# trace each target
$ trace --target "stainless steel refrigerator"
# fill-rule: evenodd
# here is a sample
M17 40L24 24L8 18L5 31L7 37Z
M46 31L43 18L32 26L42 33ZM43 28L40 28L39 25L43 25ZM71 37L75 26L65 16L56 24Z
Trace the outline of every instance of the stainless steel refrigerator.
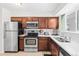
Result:
M18 22L4 22L4 51L18 51Z

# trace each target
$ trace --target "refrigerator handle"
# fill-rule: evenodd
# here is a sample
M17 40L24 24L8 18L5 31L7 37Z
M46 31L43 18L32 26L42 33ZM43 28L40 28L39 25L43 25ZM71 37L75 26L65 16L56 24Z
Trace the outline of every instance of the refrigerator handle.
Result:
M4 40L6 38L5 29L4 31Z

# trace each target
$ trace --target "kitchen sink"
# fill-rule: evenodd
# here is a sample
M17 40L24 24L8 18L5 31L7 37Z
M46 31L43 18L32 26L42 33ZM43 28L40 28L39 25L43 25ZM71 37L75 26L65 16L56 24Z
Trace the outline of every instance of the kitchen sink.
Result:
M69 42L71 41L67 41L66 38L58 37L54 37L57 41L62 42Z

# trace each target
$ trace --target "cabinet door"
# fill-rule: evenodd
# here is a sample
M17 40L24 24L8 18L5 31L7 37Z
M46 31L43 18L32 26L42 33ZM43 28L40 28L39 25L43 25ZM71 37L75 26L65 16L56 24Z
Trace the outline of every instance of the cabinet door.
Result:
M47 47L47 42L48 44L47 38L41 37L39 39L38 46L38 50L41 51L47 51L48 50Z
M48 18L48 28L51 29L58 29L59 25L59 22L58 17L52 17Z
M39 27L40 29L44 29L47 28L47 18L45 17L39 17Z
M32 17L26 17L29 19L27 20L28 22L32 21Z
M51 51L51 47L52 43L51 41L52 41L49 37L48 39L48 50Z
M22 17L22 23L26 23L28 21L28 17Z
M11 17L11 21L16 22L22 22L22 18L20 17Z
M58 46L54 43L52 43L51 46L51 54L54 56L58 56L59 55L59 51Z
M51 52L52 56L58 56L60 51L59 48L59 46L53 41L51 40L53 39L49 39L48 44L49 42L48 46L49 45L48 47L50 52Z
M26 28L27 26L26 27L26 22L28 22L28 18L27 17L23 17L22 20L22 28Z
M37 21L38 23L38 19L40 18L36 17L32 17L32 21Z
M24 51L24 38L21 38L20 36L19 41L19 49L20 51Z

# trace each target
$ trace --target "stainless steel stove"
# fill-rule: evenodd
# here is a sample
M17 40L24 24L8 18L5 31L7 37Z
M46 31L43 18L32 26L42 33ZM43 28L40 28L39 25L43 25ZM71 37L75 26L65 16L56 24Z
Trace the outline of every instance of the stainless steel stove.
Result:
M30 51L28 52L33 51L38 51L38 31L34 30L28 30L27 36L25 37L24 42L24 51Z

